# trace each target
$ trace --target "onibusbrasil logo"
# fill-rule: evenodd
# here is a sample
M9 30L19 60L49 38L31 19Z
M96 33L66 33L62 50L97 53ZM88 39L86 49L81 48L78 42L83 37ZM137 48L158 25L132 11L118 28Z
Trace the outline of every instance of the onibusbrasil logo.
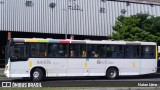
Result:
M2 82L2 87L7 87L5 88L14 87L42 87L42 84L40 83L31 83L27 82L27 83L13 82Z

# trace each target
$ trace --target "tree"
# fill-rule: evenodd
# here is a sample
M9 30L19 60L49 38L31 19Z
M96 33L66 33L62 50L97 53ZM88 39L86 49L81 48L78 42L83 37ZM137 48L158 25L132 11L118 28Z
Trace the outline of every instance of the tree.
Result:
M137 13L139 14L133 15L129 16L131 17L126 17L122 15L118 17L114 27L113 25L113 29L114 31L111 37L110 35L111 40L112 39L119 40L136 41L147 41L160 43L160 17L156 17L148 14Z

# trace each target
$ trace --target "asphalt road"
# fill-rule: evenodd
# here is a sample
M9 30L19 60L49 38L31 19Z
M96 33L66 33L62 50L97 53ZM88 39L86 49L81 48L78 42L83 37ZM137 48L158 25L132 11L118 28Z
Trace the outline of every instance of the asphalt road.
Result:
M73 87L160 87L160 74L152 74L150 75L133 76L126 76L117 78L119 79L113 80L109 80L104 77L63 77L49 78L45 78L43 81L39 82L33 82L28 79L14 79L0 78L0 82L4 82L5 81L9 82L22 83L41 83L43 87ZM146 86L147 85L149 86Z

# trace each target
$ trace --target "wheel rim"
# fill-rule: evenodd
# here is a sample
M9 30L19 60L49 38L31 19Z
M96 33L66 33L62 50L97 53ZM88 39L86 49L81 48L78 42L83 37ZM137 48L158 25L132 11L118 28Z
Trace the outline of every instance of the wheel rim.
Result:
M38 79L40 74L38 73L40 72L36 71L33 73L33 77L36 79Z
M114 78L115 76L116 78L116 71L111 71L110 73L110 77Z

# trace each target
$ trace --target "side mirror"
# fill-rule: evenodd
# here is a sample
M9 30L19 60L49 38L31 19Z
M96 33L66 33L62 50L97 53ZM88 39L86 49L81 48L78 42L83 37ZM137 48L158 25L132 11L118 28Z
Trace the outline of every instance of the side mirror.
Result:
M11 56L11 59L17 59L17 57L15 56Z

